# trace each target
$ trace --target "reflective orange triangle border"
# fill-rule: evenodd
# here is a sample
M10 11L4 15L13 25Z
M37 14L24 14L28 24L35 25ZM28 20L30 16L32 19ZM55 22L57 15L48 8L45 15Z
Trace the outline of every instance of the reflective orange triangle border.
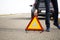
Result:
M42 26L37 17L38 16L35 16L34 16L29 23L26 28L25 31L43 31L44 30ZM28 28L33 20L34 20L35 17L36 17L36 19L38 23L40 26L40 28L36 29L31 29L33 28L28 29Z

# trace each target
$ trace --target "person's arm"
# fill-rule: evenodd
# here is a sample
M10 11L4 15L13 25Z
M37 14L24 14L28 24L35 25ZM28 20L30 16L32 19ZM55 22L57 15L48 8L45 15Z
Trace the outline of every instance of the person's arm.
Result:
M38 9L40 1L39 0L35 0L34 6L37 10Z
M34 16L38 16L38 9L40 1L39 0L35 0L34 6L36 10L34 12Z

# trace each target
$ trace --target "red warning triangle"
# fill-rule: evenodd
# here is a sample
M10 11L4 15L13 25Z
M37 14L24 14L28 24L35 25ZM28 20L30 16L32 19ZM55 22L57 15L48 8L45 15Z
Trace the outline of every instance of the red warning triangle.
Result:
M43 28L38 19L37 16L34 16L31 20L27 26L25 30L27 31L31 31L29 30L34 31L43 31Z

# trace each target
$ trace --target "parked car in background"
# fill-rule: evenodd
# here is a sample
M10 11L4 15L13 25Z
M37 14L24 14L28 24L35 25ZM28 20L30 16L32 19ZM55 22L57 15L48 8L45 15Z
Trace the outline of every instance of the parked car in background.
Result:
M46 13L45 2L44 0L40 0L38 11L38 18L42 18L40 16L44 17L44 19L46 14L44 13ZM53 11L54 13L53 7L51 1L50 4L50 18L53 17ZM34 15L35 8L34 5L29 5L32 7L31 12L31 19Z

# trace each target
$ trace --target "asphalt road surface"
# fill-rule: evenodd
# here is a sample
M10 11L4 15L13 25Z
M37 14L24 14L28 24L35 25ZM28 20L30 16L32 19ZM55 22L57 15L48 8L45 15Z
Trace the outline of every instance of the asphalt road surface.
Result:
M0 16L0 40L60 40L60 30L58 29L57 28L57 27L53 25L53 21L52 20L50 21L51 25L50 24L51 28L50 32L43 31L45 32L37 31L27 31L26 33L25 29L31 19L29 18L22 18L19 16ZM45 31L46 27L45 24L45 20L40 20L41 23Z

